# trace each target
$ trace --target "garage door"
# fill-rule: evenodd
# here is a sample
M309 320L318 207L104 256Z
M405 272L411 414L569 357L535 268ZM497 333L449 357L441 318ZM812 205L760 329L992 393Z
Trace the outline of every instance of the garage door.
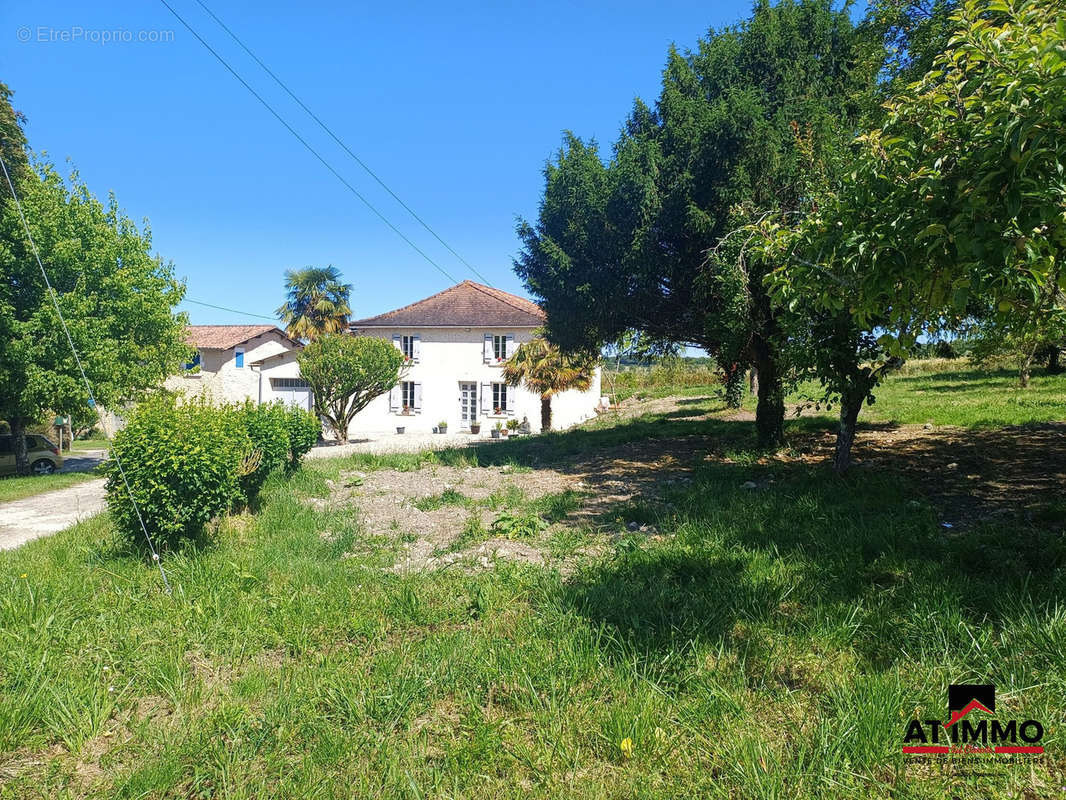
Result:
M312 410L312 396L310 388L304 380L297 378L271 378L271 387L275 397L281 400L288 406L301 408L309 411Z

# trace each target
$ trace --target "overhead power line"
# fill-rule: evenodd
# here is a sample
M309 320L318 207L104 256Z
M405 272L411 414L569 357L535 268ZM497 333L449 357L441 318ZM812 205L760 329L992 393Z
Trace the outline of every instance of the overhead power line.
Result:
M456 279L410 239L334 168L320 153L298 133L288 121L277 111L217 52L195 30L166 0L159 0L170 12L259 102L332 174L355 196L425 260L454 283Z
M183 302L190 303L215 309L233 313L244 316L266 319L277 322L277 317L258 314L239 310L212 304L184 297Z
M491 285L488 279L453 248L418 214L366 163L283 81L276 73L253 52L237 34L229 27L201 0L195 0L198 4L234 41L243 51L259 65L290 98L295 101L322 130L328 135L371 177L430 234L471 272L485 283Z

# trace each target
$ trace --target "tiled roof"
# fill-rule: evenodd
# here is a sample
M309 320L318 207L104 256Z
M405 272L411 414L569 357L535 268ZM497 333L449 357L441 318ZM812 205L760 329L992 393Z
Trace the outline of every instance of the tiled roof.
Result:
M544 323L545 315L538 305L524 298L471 281L466 280L458 284L420 301L376 316L351 322L351 328L356 329L379 327L538 327Z
M186 330L185 342L190 346L200 349L229 349L260 336L274 332L297 347L301 346L289 337L280 329L272 325L189 325Z

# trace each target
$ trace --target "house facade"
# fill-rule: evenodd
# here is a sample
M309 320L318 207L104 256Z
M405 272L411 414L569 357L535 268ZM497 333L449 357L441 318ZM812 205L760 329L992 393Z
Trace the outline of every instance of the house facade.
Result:
M296 357L303 346L273 325L196 325L187 327L186 343L196 349L196 355L180 374L167 379L164 387L191 397L204 396L216 402L242 402L248 399L259 404L280 400L287 404L312 410L311 392L301 377Z
M349 435L384 432L403 426L408 432L429 432L444 421L452 432L469 431L471 423L480 423L482 434L509 420L527 421L534 433L540 430L540 397L523 387L508 386L502 378L503 366L521 343L529 341L544 322L544 312L529 300L468 280L414 304L349 324L352 334L386 338L405 354L407 366L401 383L391 392L372 401L352 422ZM593 417L600 400L600 374L597 368L588 392L568 391L552 397L553 428L565 428Z

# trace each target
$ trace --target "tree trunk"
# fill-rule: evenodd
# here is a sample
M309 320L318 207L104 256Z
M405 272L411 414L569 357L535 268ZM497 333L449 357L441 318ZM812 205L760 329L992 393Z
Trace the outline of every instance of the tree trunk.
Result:
M743 391L744 372L739 365L734 365L726 374L724 391L726 407L730 409L739 409L742 403Z
M851 464L851 452L855 437L858 415L862 405L862 398L857 401L841 398L840 411L840 418L833 464L834 470L838 475L843 474Z
M540 401L541 409L541 432L547 432L551 430L552 420L551 395L541 395Z
M1019 371L1019 384L1021 388L1028 388L1030 384L1032 360L1032 356L1024 356Z
M28 476L30 473L30 466L28 460L28 455L25 437L26 422L23 418L15 417L10 422L10 426L14 451L16 467L16 474L20 476Z
M749 391L749 395L755 395L757 391L758 377L758 370L753 366L750 370L748 375Z
M1047 366L1047 372L1050 374L1060 374L1064 371L1064 367L1060 363L1061 348L1057 346L1053 346L1049 348L1049 352Z
M336 417L330 414L325 414L324 418L337 439L338 443L343 444L348 441L348 427L349 423L342 417Z
M756 414L756 427L759 445L765 448L779 447L784 441L783 429L784 417L784 389L776 357L769 344L760 339L755 344L755 365L758 372L758 400Z

